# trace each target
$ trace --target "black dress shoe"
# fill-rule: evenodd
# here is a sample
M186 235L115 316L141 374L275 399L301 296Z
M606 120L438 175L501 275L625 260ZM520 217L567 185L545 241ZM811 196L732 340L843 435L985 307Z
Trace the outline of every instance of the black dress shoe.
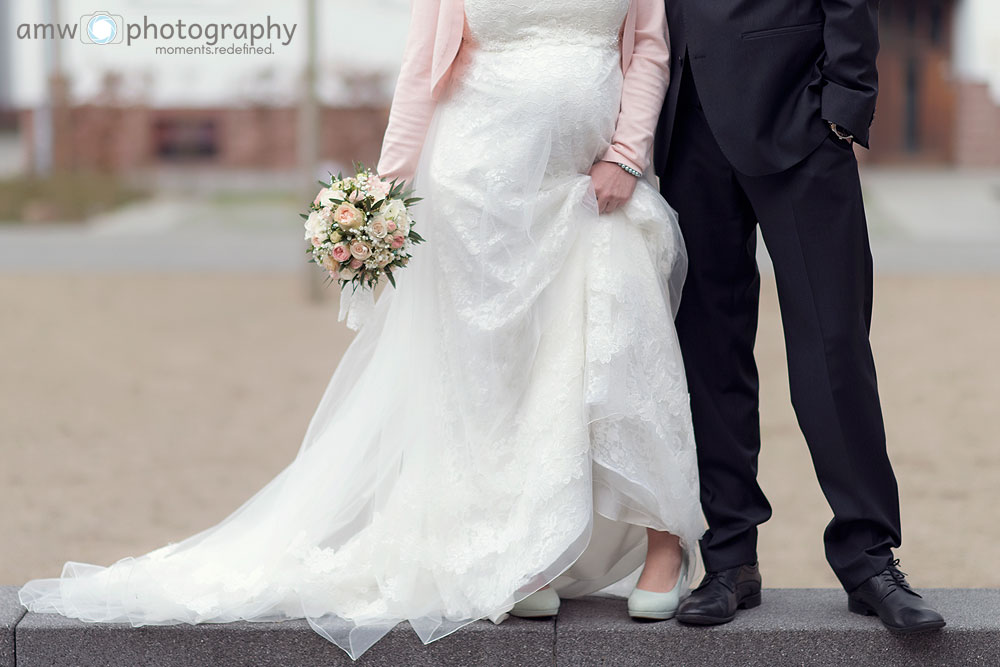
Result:
M941 629L946 625L944 618L937 612L917 593L910 586L905 579L905 574L898 569L899 560L894 560L880 573L870 578L849 594L848 607L851 612L863 615L877 615L890 631L900 634L910 634Z
M680 605L676 617L681 623L697 625L715 625L727 623L733 620L738 610L754 608L761 604L761 578L758 565L754 563L716 572L708 572L699 586Z

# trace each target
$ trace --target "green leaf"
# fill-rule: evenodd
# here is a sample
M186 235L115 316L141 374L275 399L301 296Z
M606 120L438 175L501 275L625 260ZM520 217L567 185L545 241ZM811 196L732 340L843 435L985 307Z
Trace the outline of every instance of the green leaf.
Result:
M396 282L394 277L391 271L387 268L386 267L385 272L385 273L391 284L392 284L393 288L396 288Z

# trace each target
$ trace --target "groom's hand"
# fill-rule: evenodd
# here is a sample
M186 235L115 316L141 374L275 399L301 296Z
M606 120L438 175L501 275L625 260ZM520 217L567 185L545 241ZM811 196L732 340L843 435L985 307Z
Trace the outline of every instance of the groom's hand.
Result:
M629 201L633 194L637 183L637 178L627 172L614 162L600 161L593 166L590 173L597 198L599 212L603 214L613 212Z

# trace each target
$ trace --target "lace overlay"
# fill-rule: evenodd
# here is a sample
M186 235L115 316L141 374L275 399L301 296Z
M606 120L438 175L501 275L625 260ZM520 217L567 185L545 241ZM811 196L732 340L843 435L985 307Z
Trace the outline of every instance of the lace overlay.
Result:
M696 461L684 372L672 322L686 263L675 215L649 183L641 181L632 200L615 214L599 216L588 172L612 142L623 83L617 43L629 0L466 0L467 32L451 88L437 111L415 182L425 200L416 211L427 240L394 291L387 290L335 372L294 462L225 521L179 543L104 567L68 562L61 578L31 582L20 593L28 607L96 621L130 621L133 625L307 618L314 629L356 658L396 624L407 619L424 642L433 641L479 617L500 621L515 602L550 581L565 596L596 592L634 572L644 559L645 525L677 533L691 550L702 533Z

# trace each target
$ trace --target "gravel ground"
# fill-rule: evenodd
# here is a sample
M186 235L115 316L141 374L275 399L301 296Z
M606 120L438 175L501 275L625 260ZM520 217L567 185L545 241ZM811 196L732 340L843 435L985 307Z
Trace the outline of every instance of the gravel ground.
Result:
M106 564L186 537L223 519L293 458L313 409L351 334L336 321L335 302L308 303L304 278L293 274L43 274L0 274L0 457L0 583L16 584L33 577L56 576L65 560ZM941 276L889 276L878 279L874 338L891 452L902 490L904 531L903 565L918 586L1000 587L1000 535L993 512L1000 501L1000 426L995 416L1000 389L996 347L1000 321L1000 276ZM820 492L788 401L783 348L773 284L765 282L758 356L762 374L763 450L760 475L774 507L774 518L762 528L760 553L767 586L836 586L823 557L821 535L830 513Z

